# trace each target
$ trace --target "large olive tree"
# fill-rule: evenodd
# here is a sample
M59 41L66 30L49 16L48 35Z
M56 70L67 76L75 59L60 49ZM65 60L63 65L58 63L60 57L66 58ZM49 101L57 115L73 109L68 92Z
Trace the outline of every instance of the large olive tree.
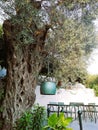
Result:
M1 104L2 110L0 114L0 121L2 124L0 129L3 130L13 130L13 125L22 112L26 111L26 110L31 108L34 102L36 97L35 92L36 83L36 79L41 68L43 63L44 58L49 54L45 51L45 44L48 39L49 41L48 33L58 28L62 27L64 21L65 11L67 16L68 11L70 10L75 13L76 12L78 13L77 9L78 10L82 8L88 9L88 5L90 10L91 1L89 0L73 0L75 1L69 0L39 0L41 1L35 0L1 0L0 5L4 11L5 11L7 20L4 21L3 27L4 35L4 39L6 47L6 63L7 75L5 80L6 84L2 84L2 88L4 85L4 92L3 90L4 95L3 95ZM91 7L96 7L92 5Z

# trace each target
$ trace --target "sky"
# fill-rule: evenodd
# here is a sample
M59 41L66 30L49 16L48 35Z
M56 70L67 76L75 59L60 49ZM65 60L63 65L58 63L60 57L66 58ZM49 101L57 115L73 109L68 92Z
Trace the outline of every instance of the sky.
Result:
M98 48L96 48L91 54L91 56L89 60L89 64L87 70L89 74L98 74ZM98 19L94 21L95 26L95 30L98 34Z

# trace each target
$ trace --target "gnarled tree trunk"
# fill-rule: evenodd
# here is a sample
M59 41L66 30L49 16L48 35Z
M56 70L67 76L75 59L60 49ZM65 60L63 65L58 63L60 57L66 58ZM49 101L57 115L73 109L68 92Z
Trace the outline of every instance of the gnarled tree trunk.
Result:
M35 100L36 94L35 96L36 78L37 76L39 71L40 71L42 64L44 55L42 51L43 51L44 43L48 29L46 28L42 30L38 30L42 32L40 33L39 33L35 36L36 42L36 44L23 45L19 46L16 40L13 36L17 35L14 33L15 26L13 26L9 20L5 20L3 28L4 28L4 35L7 51L7 72L6 87L5 96L3 104L3 112L2 114L3 126L0 130L13 130L13 125L15 122L17 118L19 118L21 113L31 108ZM38 52L38 56L37 54Z

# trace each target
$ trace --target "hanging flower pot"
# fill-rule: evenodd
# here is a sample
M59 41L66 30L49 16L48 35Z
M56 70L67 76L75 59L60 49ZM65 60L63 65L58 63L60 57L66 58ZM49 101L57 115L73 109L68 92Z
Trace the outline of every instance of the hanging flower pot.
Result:
M54 82L48 81L44 81L41 85L40 90L41 94L46 95L55 95L56 91L56 83Z

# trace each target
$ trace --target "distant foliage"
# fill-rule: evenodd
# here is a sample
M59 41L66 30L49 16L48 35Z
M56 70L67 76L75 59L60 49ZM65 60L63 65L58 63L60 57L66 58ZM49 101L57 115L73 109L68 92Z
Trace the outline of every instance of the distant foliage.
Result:
M86 86L89 88L94 89L96 97L97 95L98 97L98 75L88 75L87 79L86 80Z

